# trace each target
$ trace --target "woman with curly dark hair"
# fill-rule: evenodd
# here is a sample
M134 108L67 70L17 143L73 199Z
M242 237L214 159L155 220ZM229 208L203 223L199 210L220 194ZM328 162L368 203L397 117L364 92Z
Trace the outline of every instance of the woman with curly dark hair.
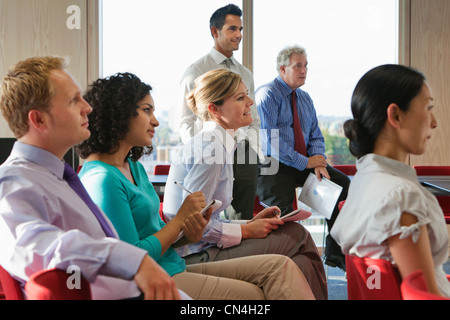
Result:
M86 158L93 153L107 153L111 154L115 152L119 149L121 140L124 140L129 130L129 122L130 118L138 116L139 102L143 100L149 94L152 89L150 85L143 83L136 75L129 73L121 73L106 79L99 79L92 84L84 97L95 109L89 117L91 123L89 128L91 132L91 139L85 141L77 147L77 151L82 158ZM152 149L151 145L145 147L133 146L127 156L136 161L142 157L142 155L151 153ZM142 110L147 113L152 106L143 101L144 106ZM154 127L160 125L155 118Z
M159 214L159 198L149 180L143 166L137 161L151 145L158 122L154 114L155 104L150 94L151 88L134 75L129 73L120 73L108 78L95 81L89 88L85 96L86 101L91 104L93 110L89 117L89 126L92 132L91 137L78 147L79 154L86 160L79 174L82 181L94 202L106 213L116 229L120 239L147 250L150 256L161 265L174 280L178 288L185 292L194 299L313 299L314 297L303 274L289 258L278 255L262 255L211 263L187 266L184 260L176 252L173 247L194 243L200 240L211 215L211 209L203 216L200 212L207 205L202 192L194 192L187 197L174 218L165 225ZM176 241L181 231L185 232L183 237ZM262 270L256 276L254 270Z

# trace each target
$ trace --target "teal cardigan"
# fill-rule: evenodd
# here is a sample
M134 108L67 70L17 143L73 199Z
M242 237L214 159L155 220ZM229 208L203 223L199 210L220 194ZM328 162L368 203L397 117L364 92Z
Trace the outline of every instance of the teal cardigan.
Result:
M169 276L185 271L186 267L185 261L177 254L175 250L171 247L161 256L162 247L159 240L153 235L166 225L159 216L159 198L151 183L142 164L128 159L129 165L136 184L131 183L116 167L100 161L93 161L85 163L79 173L80 178L92 199L105 213L111 221L119 235L120 239L143 249L168 272Z

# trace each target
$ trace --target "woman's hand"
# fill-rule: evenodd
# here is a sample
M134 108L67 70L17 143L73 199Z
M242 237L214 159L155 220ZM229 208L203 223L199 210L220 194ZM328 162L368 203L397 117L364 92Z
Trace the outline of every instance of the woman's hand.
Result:
M183 203L178 211L176 216L173 218L180 221L180 223L183 223L188 216L192 214L199 213L207 204L203 192L199 191L188 195L183 202Z
M185 237L190 243L194 243L198 242L202 239L204 231L210 219L212 212L213 208L209 208L203 217L200 213L196 213L188 216L184 221L182 228Z
M279 217L281 213L281 210L276 206L272 206L261 211L251 220L248 222L252 222L259 219L263 219L270 218Z
M176 216L165 225L161 230L153 235L158 238L161 244L162 254L166 252L169 247L173 245L181 230L184 230L185 220L196 219L200 220L201 214L200 213L203 208L206 207L206 201L203 192L194 192L186 197ZM198 236L199 230L194 230L190 229L188 231L194 240ZM185 244L179 241L177 242L176 246L187 244L187 240ZM189 225L195 225L192 220ZM203 221L201 225L203 226Z
M277 217L273 218L269 218L252 220L245 225L241 225L242 235L242 239L261 239L266 237L270 233L274 230L278 229L279 225L283 225L285 222Z

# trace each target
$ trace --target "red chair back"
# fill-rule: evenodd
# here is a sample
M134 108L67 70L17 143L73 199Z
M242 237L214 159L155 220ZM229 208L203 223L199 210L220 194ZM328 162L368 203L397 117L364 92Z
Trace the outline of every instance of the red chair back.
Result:
M400 290L401 279L398 273L389 261L382 259L362 258L351 255L346 255L346 261L348 300L402 300L401 289Z
M90 285L82 276L80 282L80 288L69 288L68 283L68 278L73 276L60 269L51 269L49 270L42 270L32 275L24 287L27 295L27 299L32 300L92 300Z
M401 289L403 300L450 300L450 298L446 298L429 292L428 291L425 279L421 270L417 270L404 278L401 284Z
M155 165L154 170L154 175L169 175L170 165L164 165L158 164L160 165Z
M0 282L2 290L2 294L1 292L0 295L3 299L8 300L23 300L24 298L23 293L18 281L13 278L4 268L0 266Z
M163 212L163 202L160 202L159 214L161 219L166 223L167 223L166 217L165 216Z
M443 176L450 175L450 166L418 166L413 166L413 167L416 171L417 175L422 176Z
M357 172L356 165L334 165L333 168L334 168L349 176L354 176L356 173Z
M254 201L253 216L254 216L258 214L258 213L264 209L264 207L260 204L260 200L258 195L257 194Z
M445 217L446 217L450 216L450 196L441 196L437 195L436 198L443 212Z

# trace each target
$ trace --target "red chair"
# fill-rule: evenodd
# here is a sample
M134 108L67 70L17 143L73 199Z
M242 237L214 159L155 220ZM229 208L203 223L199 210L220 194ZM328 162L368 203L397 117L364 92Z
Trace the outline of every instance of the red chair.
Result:
M413 166L418 176L450 176L450 166ZM445 219L447 224L450 224L450 196L435 196L444 214Z
M348 176L354 176L356 173L357 172L356 165L335 165L332 167L340 171ZM339 210L341 210L345 203L345 200L344 200L340 202L339 202L338 206Z
M401 284L401 289L403 300L450 300L450 298L443 297L429 292L428 291L425 279L421 270L417 270L404 278Z
M356 165L334 165L333 168L334 168L349 176L354 176L356 173L357 172Z
M159 165L155 165L154 170L154 175L167 175L169 174L170 166L171 165L167 165L157 164Z
M417 165L412 167L416 170L417 175L424 176L440 176L444 175L445 176L450 175L450 166L421 166Z
M24 298L23 293L18 281L13 278L4 268L0 266L0 282L2 290L2 294L0 294L4 300L24 300Z
M32 300L92 300L90 285L88 281L82 277L80 280L80 288L72 288L71 290L67 284L68 278L73 276L60 269L51 269L49 270L42 270L32 275L27 283L26 282L25 288L27 299Z
M157 164L159 165L155 165L153 173L155 175L168 175L170 170L170 165L169 165ZM159 195L160 201L162 203L164 199L163 194L161 194ZM162 211L162 206L160 209L160 214Z
M254 201L253 216L254 216L258 214L258 213L264 209L264 207L260 204L260 200L258 195L257 194Z
M397 271L389 261L382 259L363 258L351 255L346 255L347 286L348 300L402 300L400 285L401 285L401 278Z
M159 214L162 220L166 223L167 223L166 217L165 216L163 212L163 202L160 202Z

